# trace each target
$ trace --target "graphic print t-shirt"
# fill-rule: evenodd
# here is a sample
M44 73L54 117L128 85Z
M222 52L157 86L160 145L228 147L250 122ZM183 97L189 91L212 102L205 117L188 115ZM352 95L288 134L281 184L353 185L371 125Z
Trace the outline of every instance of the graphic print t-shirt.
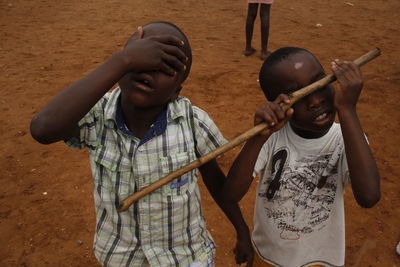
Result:
M305 139L295 134L289 124L271 136L262 148L255 166L254 175L261 177L257 190L254 218L253 243L260 257L266 261L277 266L292 267L306 266L310 264L324 264L328 266L344 266L345 238L343 194L343 189L349 178L343 140L339 123L334 123L328 133L318 139Z

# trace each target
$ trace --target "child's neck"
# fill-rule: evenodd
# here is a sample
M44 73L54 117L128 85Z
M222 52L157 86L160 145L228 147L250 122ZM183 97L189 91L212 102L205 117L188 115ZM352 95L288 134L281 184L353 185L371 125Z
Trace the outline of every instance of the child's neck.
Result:
M122 110L124 115L126 127L134 134L136 138L142 139L145 135L151 126L156 120L159 114L165 109L167 105L148 108L138 108L131 105L124 105L122 102Z
M315 132L302 129L289 122L290 126L295 134L305 139L316 139L321 137L328 133L330 128L325 131L315 131Z

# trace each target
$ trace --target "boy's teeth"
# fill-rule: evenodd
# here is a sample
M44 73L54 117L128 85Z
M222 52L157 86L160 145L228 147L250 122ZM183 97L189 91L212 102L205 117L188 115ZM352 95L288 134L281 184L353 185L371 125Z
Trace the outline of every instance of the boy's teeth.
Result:
M328 114L324 113L320 115L316 118L316 120L320 120L324 119L327 115Z

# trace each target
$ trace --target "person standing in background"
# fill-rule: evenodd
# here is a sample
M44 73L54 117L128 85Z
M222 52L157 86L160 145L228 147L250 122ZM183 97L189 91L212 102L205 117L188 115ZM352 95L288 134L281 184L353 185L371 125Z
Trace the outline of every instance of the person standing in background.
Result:
M260 11L261 33L261 54L260 59L265 60L271 52L268 50L268 46L270 18L270 10L273 0L248 0L248 10L246 22L246 47L243 53L244 56L249 56L253 55L257 50L251 46L252 39L255 19L256 19L258 8L260 5Z

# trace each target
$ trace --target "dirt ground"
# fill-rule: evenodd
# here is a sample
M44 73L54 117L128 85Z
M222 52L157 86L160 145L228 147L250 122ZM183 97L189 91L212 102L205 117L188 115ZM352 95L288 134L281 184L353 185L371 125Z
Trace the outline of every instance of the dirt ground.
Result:
M0 266L98 266L92 252L92 244L95 222L92 192L92 181L86 152L71 150L61 143L45 146L34 142L29 133L29 124L33 115L57 92L96 67L113 53L120 49L132 31L138 26L148 22L163 20L174 22L186 32L191 42L194 60L192 71L182 93L210 113L228 140L252 127L253 112L265 101L257 84L258 71L262 61L258 58L260 49L259 18L256 22L253 43L258 52L250 58L243 57L246 1L147 0L125 1L118 0L104 1L85 0L54 1L1 0L0 5L0 142ZM395 254L395 247L400 238L400 194L399 131L400 114L395 105L400 102L399 79L400 67L400 2L396 0L374 1L370 0L328 1L306 0L277 0L271 11L270 50L285 46L301 46L317 54L324 66L329 66L330 61L336 58L352 60L377 46L382 49L382 56L363 67L365 85L358 107L359 115L380 169L382 198L373 209L362 209L355 203L350 187L346 193L346 266L400 266L400 257ZM235 239L234 230L201 184L205 213L209 228L218 246L216 266L235 266L232 250ZM251 227L254 201L254 185L241 203L246 219ZM226 172L239 149L233 149L218 160Z

